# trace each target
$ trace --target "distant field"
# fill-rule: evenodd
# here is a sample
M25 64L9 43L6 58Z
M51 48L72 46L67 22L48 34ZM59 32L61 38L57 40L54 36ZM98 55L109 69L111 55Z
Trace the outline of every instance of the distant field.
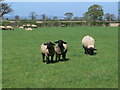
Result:
M118 86L118 32L117 27L44 27L36 29L32 31L26 31L23 29L16 29L13 31L2 31L3 44L2 51L2 73L3 77L2 82L3 88L117 88ZM42 63L42 60L41 55L39 49L41 44L48 41L52 41L53 42L60 39L64 40L69 43L68 44L68 51L67 55L68 61L62 61L57 63L49 64ZM95 38L96 42L97 54L93 56L85 55L81 44L81 40L85 35L89 35Z

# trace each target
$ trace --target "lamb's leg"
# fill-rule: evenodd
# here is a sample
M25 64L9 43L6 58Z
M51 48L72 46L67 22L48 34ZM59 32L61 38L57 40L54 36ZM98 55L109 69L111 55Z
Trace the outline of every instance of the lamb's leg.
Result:
M88 49L86 47L87 54L89 54Z
M86 48L83 46L85 52L83 53L87 54L87 48Z
M57 62L58 55L56 53L56 57L55 61Z
M60 56L59 54L58 61L60 61L61 54Z
M49 56L47 56L46 59L46 64L50 63L49 62Z
M45 62L45 54L42 53L43 62Z
M51 61L53 64L53 59L54 55L52 55L51 57Z
M62 55L63 60L65 61L66 59L66 53Z

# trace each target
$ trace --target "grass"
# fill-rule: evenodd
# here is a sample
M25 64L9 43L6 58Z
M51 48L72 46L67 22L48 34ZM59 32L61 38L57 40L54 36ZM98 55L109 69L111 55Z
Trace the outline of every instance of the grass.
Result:
M118 32L117 27L47 27L45 28L41 28L35 29L32 31L26 31L21 29L17 29L13 31L2 31L2 36L3 40L2 44L2 66L3 64L2 73L2 82L3 88L117 88L118 86ZM68 49L67 58L69 58L69 60L64 62L62 61L57 63L49 64L42 63L42 60L41 55L39 50L41 44L48 41L52 41L53 42L60 39L64 40L69 43L68 44ZM82 38L86 35L89 35L95 38L96 42L97 54L93 56L85 55L82 47L81 42Z

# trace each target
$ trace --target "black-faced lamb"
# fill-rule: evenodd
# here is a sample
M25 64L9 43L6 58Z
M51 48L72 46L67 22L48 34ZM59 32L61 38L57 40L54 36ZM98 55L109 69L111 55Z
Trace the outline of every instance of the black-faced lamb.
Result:
M98 50L96 49L95 48L95 42L94 38L90 37L92 36L86 35L88 36L83 37L82 41L82 45L85 51L85 54L93 55L94 54L94 50Z
M42 44L40 50L42 55L43 61L44 63L45 61L45 56L46 58L46 64L48 64L50 62L49 57L50 55L51 57L51 62L53 62L53 58L55 53L54 46L55 44L51 42L47 42L47 43Z
M55 49L56 57L56 61L60 61L61 55L62 55L63 60L66 60L66 55L68 48L67 50L68 46L67 48L67 43L66 42L62 40L58 40L58 41L53 42L58 44L56 45Z

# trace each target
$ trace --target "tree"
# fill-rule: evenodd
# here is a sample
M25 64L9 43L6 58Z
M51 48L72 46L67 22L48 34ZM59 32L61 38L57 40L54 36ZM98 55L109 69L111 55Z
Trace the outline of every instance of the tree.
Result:
M75 17L74 16L73 20L77 21L81 19L79 17Z
M31 12L30 15L31 19L34 20L35 20L37 15L36 14L35 12Z
M47 21L51 21L51 18L46 18Z
M114 21L116 18L117 17L113 14L110 15L111 21Z
M110 13L106 13L105 15L104 13L104 19L108 21L110 21Z
M93 5L89 7L87 13L86 11L86 15L88 15L93 22L94 22L103 16L103 10L101 6L99 5L95 5L97 4Z
M42 15L42 19L44 22L47 18L46 14L42 14L41 17Z
M84 17L80 17L79 19L80 21L84 21Z
M19 15L16 15L15 18L15 20L20 20L20 19Z
M71 20L73 15L73 13L66 13L63 15L67 16L67 20Z
M58 20L58 18L59 17L55 16L54 15L53 20Z
M120 0L118 3L118 20L120 20Z
M10 7L11 7L12 4L9 5L5 3L0 3L0 17L3 17L3 15L7 14L13 11ZM3 1L3 0L0 1L0 2Z
M108 21L112 21L116 19L116 16L113 14L108 13L104 14L104 19Z
M86 13L84 13L83 16L84 20L89 21L91 21L90 15Z

